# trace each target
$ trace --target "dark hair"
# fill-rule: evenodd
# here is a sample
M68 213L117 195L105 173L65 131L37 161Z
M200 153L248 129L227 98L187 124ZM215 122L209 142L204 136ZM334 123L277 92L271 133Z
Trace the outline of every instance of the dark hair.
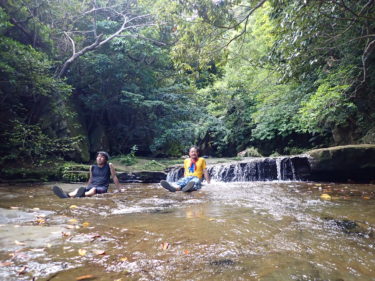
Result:
M191 149L195 149L199 155L200 151L199 147L195 146L191 146L189 149L189 153Z
M104 156L106 159L108 161L110 157L108 153L104 151L99 151L98 153L97 151L97 156L100 155Z

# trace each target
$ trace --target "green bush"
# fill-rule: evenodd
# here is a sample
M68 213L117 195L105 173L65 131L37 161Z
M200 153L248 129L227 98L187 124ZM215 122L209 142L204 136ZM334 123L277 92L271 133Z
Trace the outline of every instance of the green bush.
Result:
M293 155L302 154L306 149L301 148L297 147L285 147L284 149L284 153L287 155Z
M260 153L259 152L255 147L250 147L245 150L245 151L239 153L241 154L237 156L248 157L262 157L264 156Z
M137 163L137 160L135 154L138 149L138 148L135 144L131 149L130 153L126 155L122 156L119 157L119 162L124 165L127 166L131 166Z

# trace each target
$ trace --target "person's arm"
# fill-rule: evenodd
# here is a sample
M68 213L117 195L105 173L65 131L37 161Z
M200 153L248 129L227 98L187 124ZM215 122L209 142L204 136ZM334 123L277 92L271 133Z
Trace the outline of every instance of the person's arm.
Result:
M117 177L115 169L112 163L109 163L111 174L113 181L116 187L119 192L121 191L121 188L120 183Z
M209 185L210 183L210 179L207 169L204 169L203 171L205 179L206 180Z
M87 186L89 186L91 184L92 180L92 172L93 166L90 166L89 175L89 181L88 179Z

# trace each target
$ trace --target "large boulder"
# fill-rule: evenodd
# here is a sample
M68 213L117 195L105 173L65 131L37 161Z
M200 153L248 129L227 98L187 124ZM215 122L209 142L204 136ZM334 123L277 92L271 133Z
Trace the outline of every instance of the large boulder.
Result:
M375 181L375 144L361 144L359 145L353 145L339 146L308 151L307 153L310 157L310 165L311 171L310 180L317 181L333 181L342 182L347 181L366 182Z

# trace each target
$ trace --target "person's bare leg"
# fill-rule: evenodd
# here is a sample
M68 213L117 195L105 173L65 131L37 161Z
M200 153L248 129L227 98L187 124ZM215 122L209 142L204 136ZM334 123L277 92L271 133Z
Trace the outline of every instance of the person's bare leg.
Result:
M85 197L90 197L95 195L96 193L96 188L93 188L89 190L90 191L85 192Z
M76 193L77 195L78 188L73 191L69 193L68 194L69 197L75 197Z

